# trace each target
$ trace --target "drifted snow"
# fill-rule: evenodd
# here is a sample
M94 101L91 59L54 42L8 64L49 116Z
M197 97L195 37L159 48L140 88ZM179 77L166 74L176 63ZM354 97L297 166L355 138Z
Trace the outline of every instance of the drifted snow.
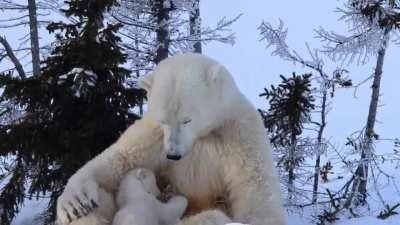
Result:
M247 225L249 224L236 223L229 223L227 224L225 225Z

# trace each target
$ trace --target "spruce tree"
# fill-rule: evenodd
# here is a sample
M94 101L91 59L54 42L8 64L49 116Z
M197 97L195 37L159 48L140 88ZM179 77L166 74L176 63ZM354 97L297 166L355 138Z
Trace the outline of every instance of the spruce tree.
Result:
M119 47L120 39L116 34L120 24L103 24L103 14L116 4L116 0L71 0L66 2L68 8L62 10L72 23L61 22L49 24L48 30L56 35L56 42L55 47L50 57L42 63L42 70L40 75L26 78L17 78L10 74L3 74L0 78L0 86L5 89L1 97L1 103L11 102L23 112L20 118L0 124L0 154L4 156L12 154L16 162L12 168L13 172L5 189L0 195L1 224L9 224L26 197L43 196L50 196L49 211L46 224L54 220L56 200L69 177L86 162L101 152L118 138L119 134L139 117L131 110L142 101L145 93L141 90L127 87L124 82L131 72L121 66L125 61L125 56Z
M269 103L270 107L268 111L261 111L260 109L266 128L271 134L271 142L277 147L282 147L285 149L279 162L284 165L285 170L288 172L288 187L289 199L291 199L294 191L295 169L302 160L301 154L297 153L297 149L299 140L298 136L301 135L305 123L309 121L311 112L314 108L314 98L311 93L311 74L297 75L294 72L291 77L287 78L281 75L282 82L276 87L272 85L270 89L265 88L264 93L260 94L260 97L265 97Z

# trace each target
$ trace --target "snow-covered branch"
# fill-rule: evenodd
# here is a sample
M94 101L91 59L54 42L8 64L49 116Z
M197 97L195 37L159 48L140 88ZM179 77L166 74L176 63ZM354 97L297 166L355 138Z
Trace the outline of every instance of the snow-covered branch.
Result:
M267 48L271 47L271 46L275 48L272 53L272 55L281 57L282 59L290 61L297 61L296 57L294 57L286 43L287 34L288 32L287 28L284 27L284 23L281 19L279 25L276 29L270 23L266 22L262 22L262 23L259 28L260 32L262 36L261 40L265 40L267 43Z
M186 32L177 32L175 36L171 40L171 44L175 44L175 48L180 50L187 51L187 42L194 42L199 41L205 44L210 43L208 42L215 41L220 42L226 44L234 45L236 40L235 34L230 27L243 15L241 14L231 19L224 17L218 21L215 27L205 27L201 28L200 35L191 35Z
M370 56L377 55L378 51L382 48L385 41L388 37L388 30L391 31L400 25L399 21L396 21L400 14L399 8L393 6L390 2L392 1L370 0L363 0L353 1L349 0L344 4L343 8L338 8L337 12L341 14L340 20L342 20L346 22L349 28L350 35L344 35L340 34L320 28L316 30L317 36L320 39L325 43L323 52L325 52L332 60L344 63L351 63L355 61L358 63L364 64L368 61Z
M365 64L369 60L369 56L376 55L377 51L382 47L383 39L383 35L384 31L378 27L374 26L360 33L358 33L348 36L341 35L334 32L328 31L321 27L316 30L317 36L320 39L325 43L323 52L327 54L333 61L338 61L342 62L351 63L355 61L358 63Z
M2 44L5 50L6 54L10 59L11 61L14 65L18 73L21 78L25 78L26 76L23 66L21 64L20 60L15 56L14 52L9 43L6 39L5 37L0 36L0 44Z
M319 55L319 50L312 50L308 44L306 44L311 60L306 60L295 51L290 49L289 48L286 42L288 31L284 26L284 22L280 20L279 26L275 29L270 23L264 22L258 27L262 36L261 40L265 40L267 43L267 48L272 47L275 49L271 52L273 56L277 56L287 61L290 61L294 63L299 63L304 66L312 69L316 71L321 75L326 76L325 72L323 71L324 63L322 59Z
M202 27L199 15L194 15L199 9L199 0L177 0L165 1L169 9L168 16L168 20L163 20L159 23L155 20L156 14L154 10L154 6L148 0L122 0L119 6L114 8L111 13L111 21L120 23L124 25L119 32L123 37L126 40L124 46L128 55L128 59L131 65L131 69L135 71L146 70L151 69L155 64L148 61L154 59L156 51L164 44L157 42L157 31L163 26L169 37L165 37L165 41L168 42L168 51L170 56L182 52L193 52L196 45L199 52L201 44L206 44L212 41L233 45L235 42L235 35L231 28L232 24L236 22L242 15L239 15L233 18L223 18L217 22L216 26Z

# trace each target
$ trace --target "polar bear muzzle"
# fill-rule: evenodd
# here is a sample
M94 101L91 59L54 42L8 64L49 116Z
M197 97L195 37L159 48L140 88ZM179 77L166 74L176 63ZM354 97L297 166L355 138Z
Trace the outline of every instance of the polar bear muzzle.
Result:
M179 160L183 157L180 155L167 154L166 157L168 158L166 159L178 161Z

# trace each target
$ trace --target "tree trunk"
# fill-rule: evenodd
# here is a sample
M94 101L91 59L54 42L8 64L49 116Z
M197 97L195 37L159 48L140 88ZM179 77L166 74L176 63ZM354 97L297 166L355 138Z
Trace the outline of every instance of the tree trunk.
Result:
M142 117L143 115L143 108L144 102L143 104L143 100L141 97L139 104L138 103L139 111L139 116ZM139 65L137 62L135 66L136 68L136 79L139 79L140 75ZM135 43L135 48L138 49L139 49L139 42L136 38ZM138 58L141 56L139 56L139 52L137 51L135 55L137 59Z
M345 204L346 208L350 207L355 196L357 202L364 202L366 197L367 191L368 170L370 163L373 148L373 144L375 136L374 127L376 119L380 92L380 86L383 70L384 60L386 52L388 45L390 29L387 28L384 33L384 40L381 48L378 53L377 61L374 74L374 78L372 88L372 92L369 109L366 126L365 133L361 145L361 155L359 164L354 175L355 177L353 183L351 192Z
M7 56L8 56L14 65L21 79L27 78L26 77L26 75L22 65L19 60L15 55L10 45L6 39L5 38L0 36L0 43L2 44L6 51Z
M191 10L189 19L190 31L190 35L193 40L191 44L192 44L192 48L195 53L202 53L201 38L201 26L200 7L200 0L193 0L193 4Z
M28 0L29 21L30 29L31 50L32 57L33 75L36 76L40 75L40 57L39 46L38 29L37 16L36 12L37 12L36 4L35 0Z
M294 182L295 178L295 170L294 172L295 166L295 153L297 141L296 136L293 132L291 139L291 145L289 151L289 156L288 175L288 198L290 202L293 199L295 190L295 186Z
M323 133L326 125L326 110L327 92L328 91L324 90L322 98L321 113L321 121L319 127L317 140L318 148L317 156L315 164L314 178L313 189L313 193L312 202L315 203L317 202L317 196L319 183L320 163L320 159L322 144Z
M170 0L154 0L153 10L154 10L156 22L156 55L153 61L157 64L164 59L168 57L169 53L169 46L170 42L169 37L169 25L168 27L169 19L169 13L171 9L171 4Z

